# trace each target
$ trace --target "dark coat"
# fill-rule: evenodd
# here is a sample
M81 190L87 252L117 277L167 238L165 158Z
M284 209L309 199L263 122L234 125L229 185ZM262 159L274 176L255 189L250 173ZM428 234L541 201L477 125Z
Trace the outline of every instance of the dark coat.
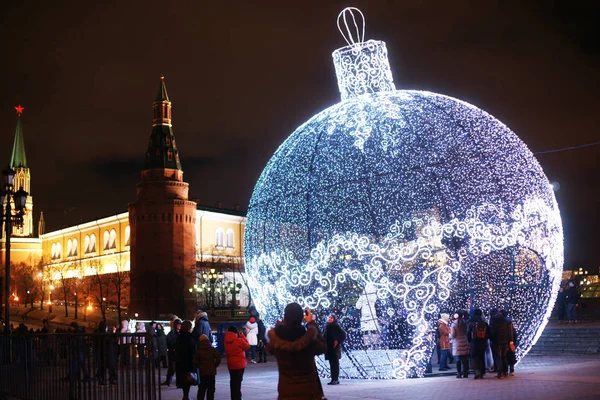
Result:
M565 304L577 304L578 301L580 296L578 291L576 287L572 286L571 286L564 292L565 298Z
M212 330L208 321L208 315L203 311L195 321L194 330L193 328L192 335L197 341L202 334L206 335L211 343L213 339L212 334Z
M263 341L263 343L266 342L266 328L261 318L257 320L258 328L258 342Z
M502 313L498 313L490 318L490 340L493 347L500 347L498 346L508 345L510 341L513 341L513 329L512 322L501 314Z
M470 355L473 356L479 355L485 352L487 347L489 336L489 325L483 320L482 316L473 316L469 321L467 329L467 339L470 345ZM475 328L476 330L476 324L484 324L486 327L486 333L485 338L480 339L476 337Z
M278 399L310 400L321 399L323 395L321 384L316 369L314 356L326 352L326 343L317 325L311 321L306 331L302 332L303 326L289 328L279 322L275 329L269 330L268 337L267 350L276 357L279 371L278 394Z
M177 386L182 386L186 384L185 379L186 375L190 372L198 372L194 364L193 359L197 349L196 341L194 340L189 332L181 332L177 339L175 347L176 363L176 382Z
M245 369L247 364L245 352L251 347L247 340L243 335L241 336L233 332L226 332L223 340L225 352L227 359L227 365L229 370L236 370Z
M167 337L162 329L158 329L157 332L158 348L159 356L166 356L168 347L167 344Z
M167 342L167 346L168 350L174 350L176 345L176 342L180 334L180 333L173 329L167 334L166 340Z
M326 345L327 349L325 355L325 359L329 360L328 359L336 357L340 360L342 355L341 348L341 344L345 341L346 337L346 333L337 322L333 323L327 323L324 333L324 337L326 341ZM337 346L333 346L335 341L338 341Z
M201 376L215 376L217 373L217 368L221 362L221 355L216 349L212 347L209 341L203 340L205 341L200 341L193 359L194 363L198 368L199 374Z

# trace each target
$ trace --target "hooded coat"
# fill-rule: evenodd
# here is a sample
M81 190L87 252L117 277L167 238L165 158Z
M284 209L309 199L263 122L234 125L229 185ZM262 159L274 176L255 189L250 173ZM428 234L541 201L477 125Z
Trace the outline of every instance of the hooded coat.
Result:
M315 355L323 354L326 350L326 343L316 323L310 322L304 332L302 325L290 328L286 327L283 323L278 323L275 329L270 329L267 335L269 340L266 346L267 350L276 357L279 371L278 394L278 399L310 400L321 399L323 395L322 389L315 365Z
M252 322L248 321L246 323L247 334L246 335L248 342L251 346L254 346L258 344L258 331L259 333L258 325L256 322Z
M439 339L440 349L445 350L446 350L451 348L449 334L450 336L450 329L447 322L442 319L441 318L438 322Z
M200 312L194 322L194 328L192 332L192 335L197 342L202 334L208 337L211 342L213 338L212 334L212 330L208 321L208 316L206 312Z
M234 332L228 332L225 333L224 340L224 346L227 359L227 365L229 370L234 370L245 369L247 364L245 351L250 348L250 345L244 336L239 336Z
M468 326L465 320L463 318L454 321L450 329L450 335L452 347L452 354L455 356L460 356L469 355L470 350L470 346L467 337L467 330Z
M199 375L202 376L215 376L217 373L217 368L220 364L221 360L221 356L219 352L214 348L213 348L208 340L201 340L199 343L193 360L195 365L198 367Z

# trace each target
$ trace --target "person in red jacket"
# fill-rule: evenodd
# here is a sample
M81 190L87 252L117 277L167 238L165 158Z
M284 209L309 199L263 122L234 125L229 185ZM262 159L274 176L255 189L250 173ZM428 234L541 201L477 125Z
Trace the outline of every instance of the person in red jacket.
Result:
M247 364L246 359L246 352L250 347L250 345L243 333L238 331L237 327L233 326L230 326L224 337L225 354L227 358L227 364L230 375L230 382L231 400L242 400L241 386L243 379L243 375Z

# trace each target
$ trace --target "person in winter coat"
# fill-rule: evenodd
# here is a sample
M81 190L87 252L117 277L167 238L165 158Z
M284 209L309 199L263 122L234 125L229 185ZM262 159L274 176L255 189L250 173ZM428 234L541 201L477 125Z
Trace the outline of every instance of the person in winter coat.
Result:
M131 333L129 327L129 319L121 320L121 325L120 332L122 335L120 338L120 349L121 365L128 365L130 361L131 351L131 337L127 334Z
M450 341L449 337L450 333L449 322L449 314L445 313L442 313L438 322L439 341L439 345L441 350L441 354L439 362L439 371L445 371L450 369L448 365L448 353L450 350Z
M481 309L474 309L467 328L467 339L470 345L470 355L473 361L473 367L475 375L474 379L481 379L484 377L486 370L485 353L488 345L489 333L489 327L483 318L483 313Z
M207 336L212 343L212 331L210 325L208 321L208 317L207 313L200 310L198 310L195 315L194 328L192 335L197 342L202 334Z
M346 333L339 324L337 318L333 313L328 318L324 333L324 337L326 341L326 346L325 359L329 361L330 368L331 380L327 385L335 385L339 384L339 361L342 355L341 348L342 343L346 340Z
M213 348L206 335L200 335L199 342L194 358L194 363L198 369L199 379L198 400L202 400L206 397L207 400L214 400L215 388L215 377L217 373L217 368L220 364L221 360L221 354L214 348Z
M175 351L177 338L179 337L182 323L181 319L177 319L173 321L171 330L167 336L168 364L168 369L165 382L161 383L161 385L171 386L170 385L172 378L175 373L176 369L176 355Z
M256 321L255 317L250 317L246 324L246 337L250 345L251 359L251 363L256 364L255 358L256 356L256 349L258 342L258 325Z
M502 379L508 376L508 366L507 353L509 349L509 344L513 343L513 332L512 321L506 319L504 315L507 312L500 311L491 317L490 322L490 340L494 357L498 379Z
M178 387L182 388L183 392L183 400L189 400L189 393L191 384L188 380L189 373L198 373L193 359L197 349L197 343L193 338L191 334L192 328L192 322L188 320L182 322L180 334L176 341L175 349L176 361L176 383Z
M567 323L572 324L576 324L577 322L576 308L580 295L575 285L572 281L568 283L568 287L565 293L566 315Z
M157 330L156 328L158 348L159 364L162 364L163 369L168 367L167 360L168 347L167 344L167 338L164 332L164 328L161 324L157 324Z
M108 333L108 327L105 321L100 321L96 333L98 334L94 338L95 345L94 350L97 365L96 376L99 386L106 386L106 371L108 368L110 385L115 385L117 381L116 373L115 350L114 335Z
M148 356L153 360L153 364L157 369L159 366L159 357L158 338L156 329L158 324L154 321L152 321L147 325L146 330L148 334L148 337L151 342L152 343L148 343L147 350L148 348Z
M257 347L258 359L259 357L258 363L264 362L265 363L267 362L266 349L266 328L261 318L258 316L256 317L257 321L256 322L258 326L258 336L257 338L258 342Z
M315 355L323 354L326 350L327 346L318 326L313 319L312 312L307 308L305 312L298 303L290 303L285 308L283 321L277 321L275 328L268 330L268 336L267 351L276 357L279 372L278 391L278 399L311 400L323 398L323 392L320 380L317 373L315 362ZM303 318L307 323L306 329L302 324Z
M509 346L507 353L507 359L509 370L509 375L514 377L514 369L516 362L516 353L511 350ZM510 322L512 330L512 337L514 346L516 347L518 343L517 332L515 328L511 318L508 317L507 311L501 310L506 319Z
M230 326L224 337L224 346L227 359L227 364L230 375L230 384L231 400L242 400L241 386L245 369L247 364L246 359L246 352L250 347L250 345L242 332L239 332L236 326Z
M450 331L450 336L452 347L452 353L457 359L456 365L457 371L457 378L468 378L469 366L469 357L470 347L467 338L467 331L468 325L466 319L466 311L458 311L458 317L452 324Z
M136 335L134 340L137 341L137 349L138 355L139 365L144 365L145 359L146 330L144 322L142 322L136 322ZM142 334L138 336L137 334Z

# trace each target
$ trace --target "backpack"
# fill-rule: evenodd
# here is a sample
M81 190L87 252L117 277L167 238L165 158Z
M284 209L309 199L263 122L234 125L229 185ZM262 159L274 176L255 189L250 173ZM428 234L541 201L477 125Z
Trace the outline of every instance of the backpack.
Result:
M472 339L485 339L487 335L487 327L485 323L481 322L476 322L474 328L472 335Z

